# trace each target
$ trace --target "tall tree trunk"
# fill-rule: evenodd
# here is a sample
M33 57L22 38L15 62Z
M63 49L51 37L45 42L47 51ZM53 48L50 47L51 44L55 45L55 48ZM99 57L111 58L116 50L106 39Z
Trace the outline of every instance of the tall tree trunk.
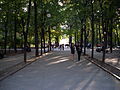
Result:
M28 12L27 21L26 30L24 40L24 62L26 62L27 58L27 48L26 50L27 46L27 38L29 26L30 20L31 8L31 0L29 0Z
M103 15L102 17L102 28L104 41L103 46L103 53L102 62L105 62L105 35L106 31L105 33L104 28Z
M98 25L96 23L96 44L100 43L99 42L98 36L99 30L98 29Z
M100 44L102 42L101 33L100 22L99 20L99 38Z
M39 45L38 34L37 21L37 4L36 0L34 0L34 19L35 31L35 50L36 48L35 56L38 57L39 55Z
M78 29L76 32L76 39L77 43L79 41L78 38L79 40L78 35Z
M49 39L49 49L51 52L51 33L50 26L48 27Z
M46 48L45 43L45 28L44 26L43 33L43 41L44 49L44 53L46 53L45 46Z
M43 50L42 52L43 46L43 31L42 33L43 29L43 26L41 29L41 55L43 54Z
M104 22L101 23L103 23L102 28L103 26L103 36L104 40L103 47L103 54L102 61L105 62L105 56L106 52L107 40L107 33L106 29L107 25L106 27L106 21L104 25ZM103 20L102 19L102 21L103 21Z
M76 36L74 36L75 38L75 45L77 41L77 35L76 31L74 35Z
M72 37L73 36L69 35L69 42L70 46L72 42Z
M92 8L91 6L92 12L92 18L91 22L92 32L92 49L91 58L95 57L94 56L94 35L95 37L94 32L95 34L94 29L94 18L93 5L92 0L91 0L91 4Z
M84 56L86 53L86 46L87 42L85 41L87 41L86 30L86 24L84 27Z
M112 31L113 33L113 23L112 25L113 22L111 18L110 23L110 51L112 54L113 43L113 39L112 41L113 36Z
M6 19L5 24L4 28L5 26L5 33L4 46L4 51L5 49L4 54L6 54L7 50L6 52L7 46L7 42L8 30L8 11L6 14Z
M102 50L103 48L103 50L102 62L105 62L105 56L106 50L105 52L105 47L106 41L105 43L106 39L106 32L105 28L106 30L105 26L106 26L104 23L103 10L103 5L102 7L103 0L99 0L101 11L102 12L101 16L102 14L101 18L102 26L103 38L104 40Z
M16 15L17 13L16 12L18 11L15 11L14 22L14 50L16 54L17 50L16 43L16 38L17 26L17 19Z
M84 29L82 27L81 31L80 40L80 49L82 50L80 50L82 54L83 42L83 33ZM80 55L81 55L81 54L80 53Z

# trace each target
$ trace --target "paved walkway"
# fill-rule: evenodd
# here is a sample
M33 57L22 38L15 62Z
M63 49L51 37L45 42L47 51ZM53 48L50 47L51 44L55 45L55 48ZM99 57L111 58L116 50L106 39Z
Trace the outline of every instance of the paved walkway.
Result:
M10 56L9 55L2 59L0 59L0 72L1 72L7 69L17 65L18 64L22 62L24 62L24 55L25 54L21 53L19 54L18 54ZM31 52L27 52L27 60L34 58L35 58L35 49L31 49L33 50ZM40 50L39 48L39 52L42 52ZM47 51L49 49L46 49L46 53ZM44 51L43 50L43 52L44 52Z
M56 52L52 52L45 57L41 58L35 62L28 66L16 73L0 82L0 90L120 90L120 82L113 77L112 76L101 69L87 60L86 60L82 57L81 61L78 63L72 60L70 60L70 55L69 51L60 51L62 52L54 51Z
M22 53L20 54L19 54L11 56L6 56L5 58L1 59L0 60L0 71L2 71L15 65L20 63L24 61L24 54ZM28 52L27 55L27 59L29 59L33 57L34 55L35 57L34 50L31 51L33 52Z

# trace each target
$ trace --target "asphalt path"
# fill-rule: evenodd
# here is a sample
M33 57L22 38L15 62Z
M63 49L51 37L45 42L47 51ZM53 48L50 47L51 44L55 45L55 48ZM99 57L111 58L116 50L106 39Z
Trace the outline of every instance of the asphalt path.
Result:
M120 90L120 82L117 80L112 76L98 67L82 57L81 61L80 62L76 62L76 56L74 61L71 57L70 51L61 51L55 50L57 51L52 52L44 57L42 58L41 58L30 65L21 70L16 73L12 75L0 82L0 90Z

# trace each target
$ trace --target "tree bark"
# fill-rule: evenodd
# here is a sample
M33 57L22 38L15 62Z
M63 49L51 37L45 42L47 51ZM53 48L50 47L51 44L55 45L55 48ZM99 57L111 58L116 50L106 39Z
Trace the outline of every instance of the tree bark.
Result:
M6 19L5 24L4 28L5 26L5 33L4 46L4 51L5 49L4 54L6 54L7 45L7 41L8 31L8 27L7 29L8 25L8 11L6 14Z
M37 4L36 0L34 0L34 20L35 32L34 30L35 34L35 50L36 48L35 56L38 57L39 55L39 45L38 34L37 21Z
M112 41L113 36L112 31L113 33L113 23L112 25L113 22L111 18L110 23L110 51L112 54L113 43L113 39Z
M51 52L51 33L50 26L48 27L49 39L49 49Z
M15 53L17 52L16 41L17 43L16 38L17 26L17 19L16 14L17 14L15 10L14 22L14 49Z
M74 35L75 39L75 45L77 41L77 34L76 31Z
M94 29L94 18L93 5L92 0L91 1L91 3L92 15L91 25L92 29L92 49L91 58L95 57L94 56L94 35L95 37L94 32L95 34Z
M102 42L101 33L100 22L99 20L99 38L100 44Z
M44 49L44 53L46 53L45 47L46 49L45 42L45 28L44 26L43 33L43 39Z
M84 29L82 27L81 31L80 42L80 49L81 53L80 51L80 58L81 56L83 45L83 33Z
M28 12L27 21L26 30L24 40L24 61L26 64L27 56L27 48L26 50L27 46L27 38L29 26L30 20L31 8L31 0L29 0Z
M43 41L43 36L42 32L43 30L43 26L41 29L41 56L43 54L42 47L43 49L43 44L42 39Z
M87 42L85 41L87 41L86 30L86 24L84 27L84 56L86 53L86 46Z

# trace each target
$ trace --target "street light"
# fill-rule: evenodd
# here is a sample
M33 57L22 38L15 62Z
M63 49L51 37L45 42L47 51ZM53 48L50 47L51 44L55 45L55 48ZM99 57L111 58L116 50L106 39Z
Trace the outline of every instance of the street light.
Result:
M49 14L48 12L47 17L50 18L51 16L50 12Z

